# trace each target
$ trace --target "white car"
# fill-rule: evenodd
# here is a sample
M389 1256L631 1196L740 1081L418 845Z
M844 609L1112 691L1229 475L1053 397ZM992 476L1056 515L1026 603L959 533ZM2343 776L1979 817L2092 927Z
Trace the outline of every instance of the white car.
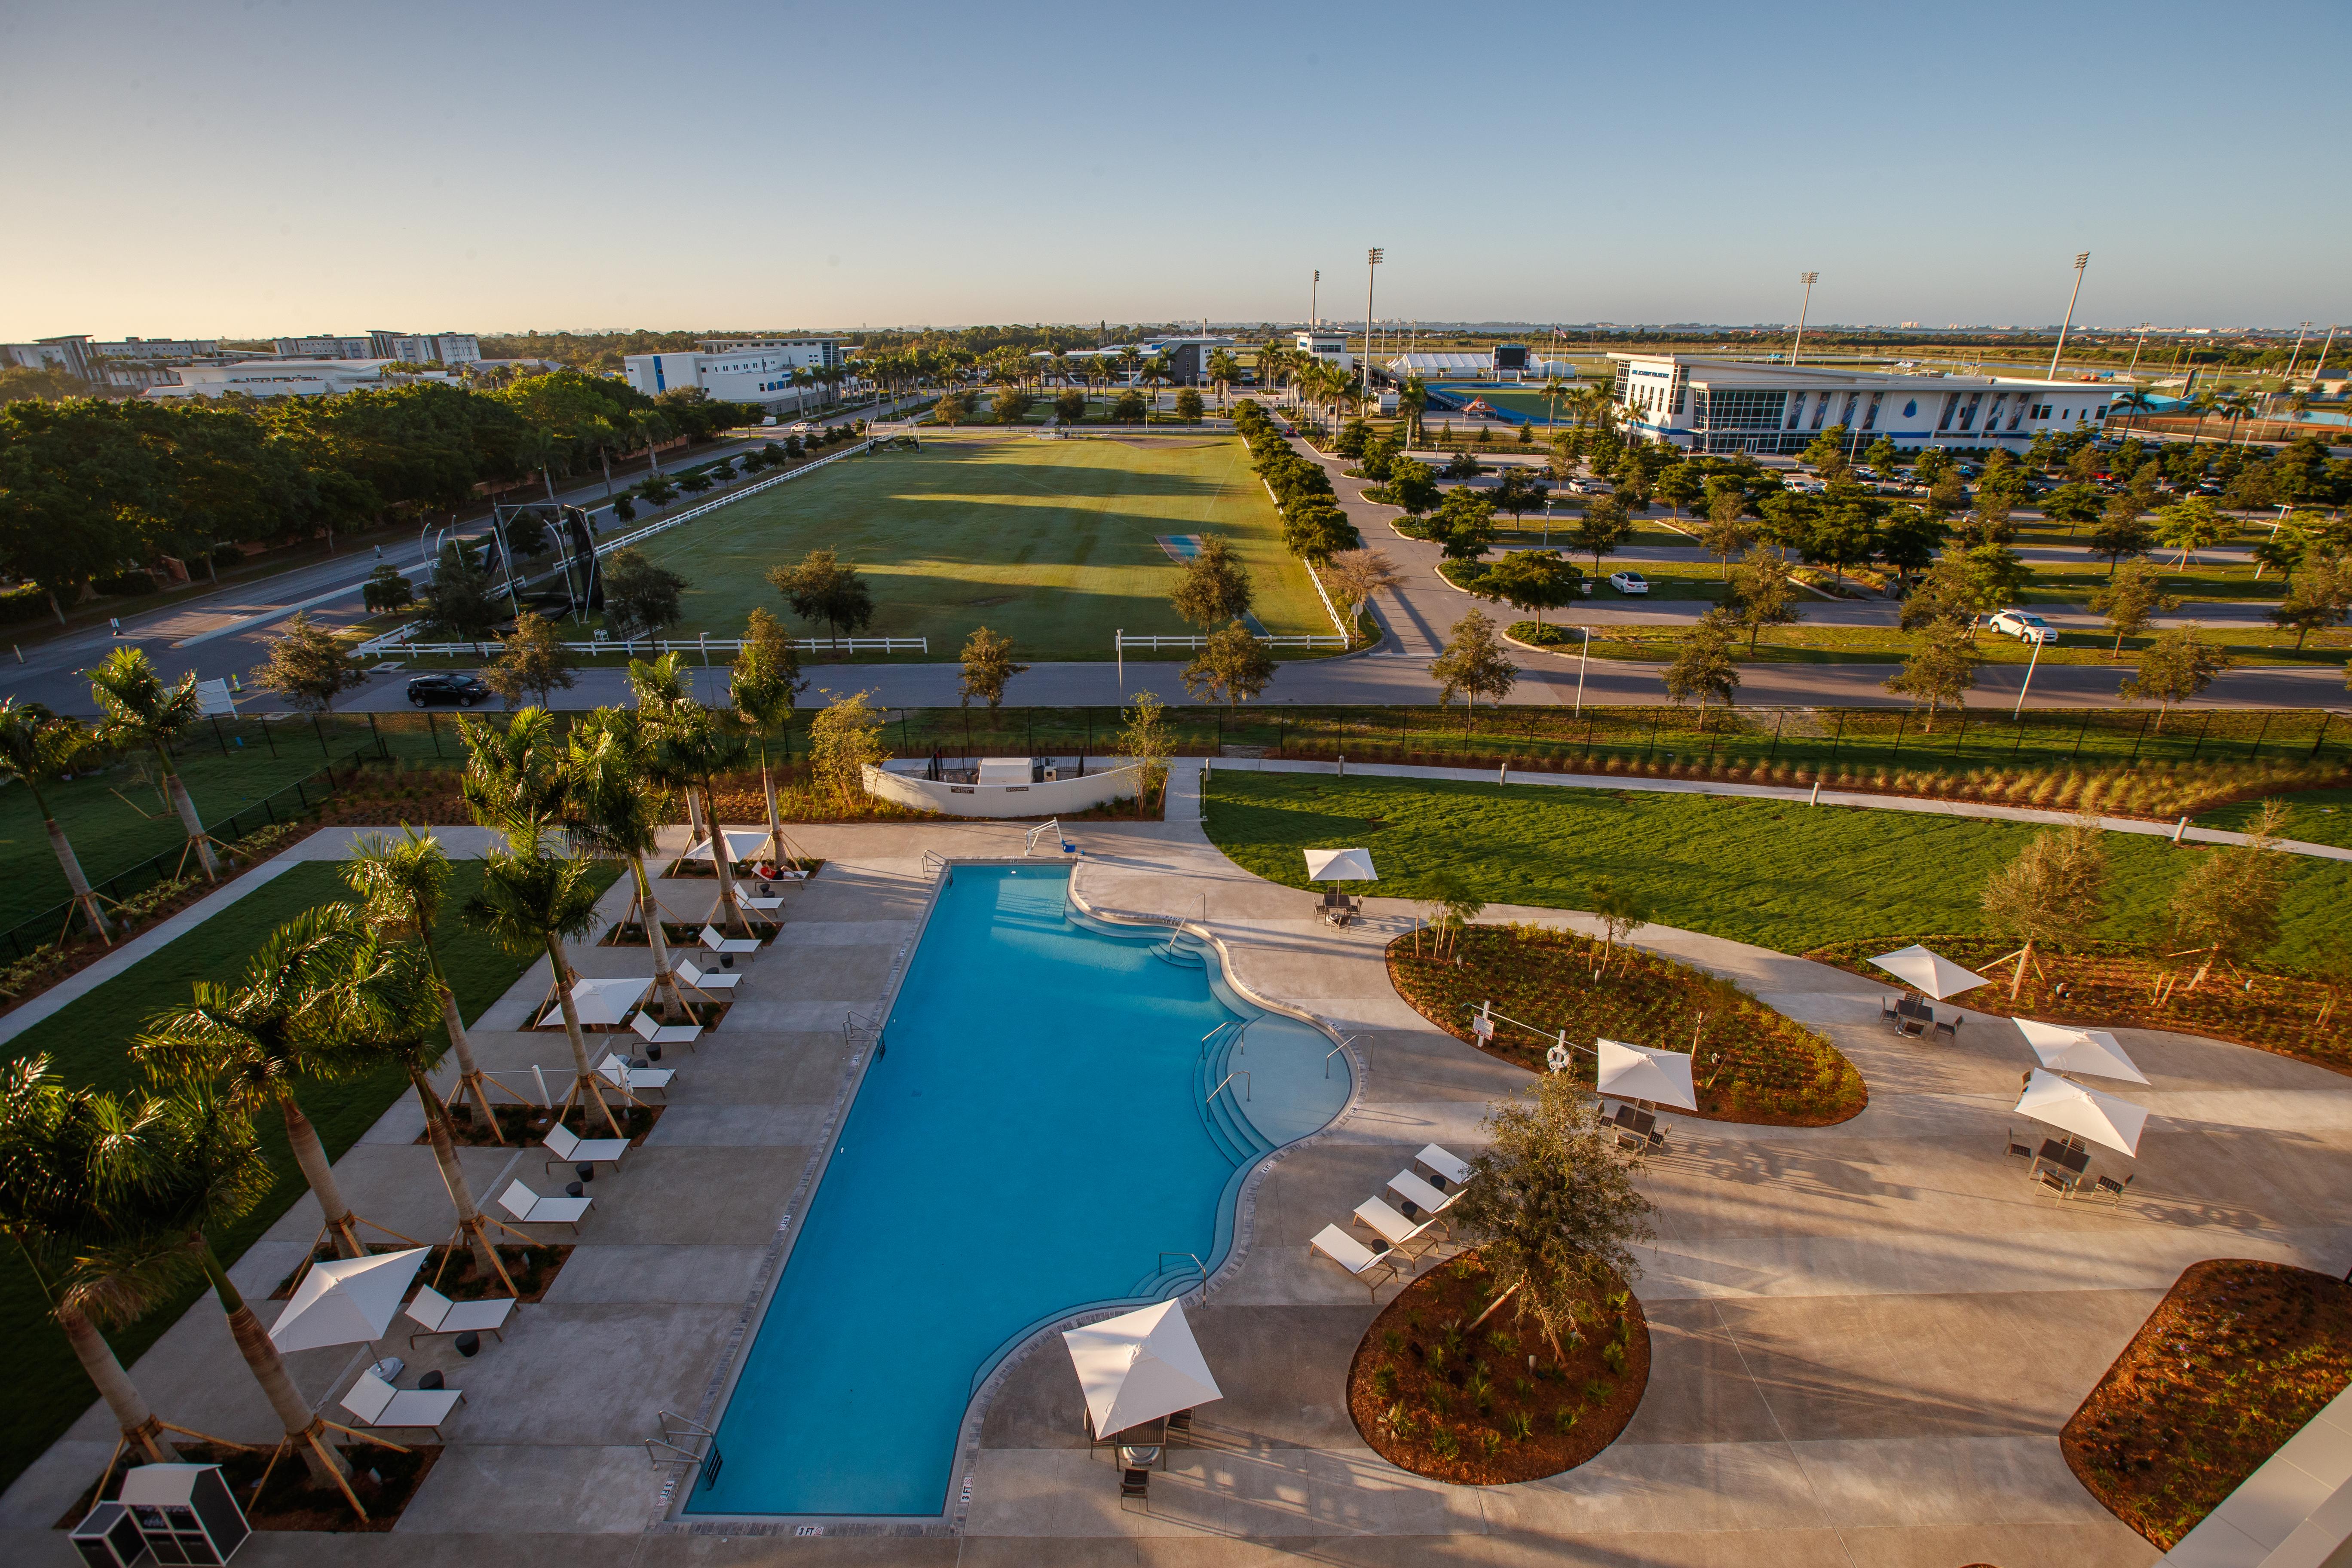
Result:
M1648 595L1651 584L1637 572L1624 571L1611 574L1607 580L1615 590L1623 595Z
M2059 634L2040 616L2018 608L2011 608L1994 615L1987 623L1990 629L2031 644L2040 644L2054 641Z
M1570 494L1590 496L1606 496L1612 493L1612 487L1603 480L1580 477L1569 479L1566 486Z

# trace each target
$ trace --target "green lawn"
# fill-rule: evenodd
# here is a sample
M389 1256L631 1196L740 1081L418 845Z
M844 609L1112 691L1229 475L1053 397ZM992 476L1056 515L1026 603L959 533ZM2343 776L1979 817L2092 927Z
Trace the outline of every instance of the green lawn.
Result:
M1488 901L1581 909L1594 877L1607 875L1652 899L1657 921L1797 953L1835 940L1983 931L1978 900L1988 878L2040 829L2023 825L1905 813L1650 793L1218 771L1207 805L1206 829L1218 847L1250 872L1304 889L1303 847L1366 845L1382 874L1378 894L1417 897L1433 871L1454 868ZM2100 934L2127 941L2152 936L2187 857L2160 838L2110 835L2111 912ZM2286 934L2271 958L2291 965L2309 959L2352 895L2352 864L2295 858L2286 906Z
M2352 849L2352 787L2288 792L2276 797L2292 811L2284 830L2288 837ZM2246 831L2262 807L2259 800L2218 808L2195 817L2195 826L2225 830Z
M45 1053L67 1080L121 1091L143 1081L127 1055L127 1042L148 1016L187 997L193 980L232 977L269 930L303 910L343 895L338 862L305 862L268 883L129 970L0 1047L0 1061ZM37 1282L13 1248L0 1266L0 1338L13 1347L11 1418L0 1438L0 1487L4 1487L68 1426L95 1396L58 1329L46 1320ZM461 924L455 911L479 883L479 862L457 861L440 949L466 1017L475 1019L513 984L528 962L505 953ZM346 1151L405 1088L398 1072L381 1072L359 1079L302 1085L298 1096L332 1158ZM241 1255L305 1191L276 1115L257 1119L261 1138L278 1179L264 1203L215 1240L225 1259ZM121 1359L128 1366L185 1310L197 1292L186 1289L137 1322L109 1333ZM163 1417L198 1426L194 1412L162 1410ZM245 1376L242 1367L227 1363L221 1376ZM617 868L604 864L599 874L607 886Z
M679 631L737 637L751 607L785 610L764 574L820 546L836 549L869 579L877 611L865 636L929 637L930 658L953 658L970 632L982 625L1013 637L1022 659L1109 659L1114 632L1178 634L1187 631L1167 602L1180 572L1155 537L1217 531L1232 540L1255 575L1257 616L1272 633L1330 635L1332 628L1304 568L1281 547L1278 517L1238 437L1158 430L1058 441L980 430L953 436L926 430L924 448L855 458L648 541L647 553L690 582ZM791 623L806 635L824 635L824 627Z
M1739 662L1898 664L1916 647L1917 637L1895 628L1801 624L1765 630L1752 654L1743 637L1734 651ZM2235 664L2342 667L2347 656L2339 633L2316 635L2297 651L2293 635L2263 628L2197 631L2195 640L2225 649ZM2038 662L2108 668L2120 679L2137 671L2136 656L2154 642L2153 635L2124 638L2120 658L2112 635L2063 631L2055 641L2042 645ZM1659 661L1672 659L1687 628L1659 625L1612 626L1606 638L1595 637L1593 656ZM1987 633L1977 641L1983 664L2023 666L2033 661L2033 648L2015 638ZM1705 596L1695 592L1676 593L1677 580L1655 576L1655 597ZM1643 563L1637 568L1651 576L1653 568ZM1613 593L1603 585L1595 597Z

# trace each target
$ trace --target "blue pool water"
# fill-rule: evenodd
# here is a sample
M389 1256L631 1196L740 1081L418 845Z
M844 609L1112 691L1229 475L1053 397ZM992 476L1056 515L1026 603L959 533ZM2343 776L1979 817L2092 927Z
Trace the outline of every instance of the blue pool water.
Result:
M692 1491L689 1513L939 1514L948 1504L959 1426L977 1381L1026 1329L1084 1305L1159 1299L1197 1284L1187 1252L1215 1268L1228 1243L1240 1175L1260 1153L1324 1124L1349 1089L1343 1053L1323 1078L1328 1040L1301 1023L1250 1011L1200 959L1160 940L1094 929L1066 915L1067 868L957 868L932 912L871 1064L718 1426L723 1465L715 1482ZM1227 1033L1203 1049L1203 1034L1250 1018L1237 1052ZM1206 1092L1235 1068L1250 1072L1204 1106Z

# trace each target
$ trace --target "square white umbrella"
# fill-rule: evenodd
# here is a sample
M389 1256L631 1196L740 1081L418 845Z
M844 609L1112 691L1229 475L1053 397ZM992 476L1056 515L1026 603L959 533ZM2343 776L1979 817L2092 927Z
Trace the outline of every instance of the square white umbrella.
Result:
M769 843L770 836L764 828L726 830L725 837L730 857L730 864L751 860ZM680 858L686 861L712 859L712 846L708 837Z
M1696 1110L1690 1057L1682 1053L1647 1048L1600 1037L1596 1042L1599 1063L1596 1087L1599 1093L1615 1098L1645 1100L1689 1110Z
M280 1352L373 1341L385 1332L429 1250L417 1247L350 1259L339 1259L314 1264L268 1333Z
M1303 851L1308 878L1314 881L1378 880L1368 849L1360 847L1335 849L1307 849Z
M2077 1028L2021 1018L2014 1020L2042 1066L2055 1073L2075 1072L2145 1084L2149 1083L2109 1031Z
M1972 973L1919 944L1874 957L1869 962L1892 973L1937 1000L1943 1000L1960 992L1989 983L1986 978Z
M2148 1113L2141 1106L2087 1088L2043 1069L2034 1069L2014 1109L2017 1113L2136 1157L2137 1142Z
M579 980L571 993L581 1025L591 1026L617 1026L625 1021L653 983L650 976ZM540 1021L542 1027L562 1022L561 1005L551 1008Z
M1175 1412L1223 1398L1202 1356L1179 1301L1170 1300L1064 1333L1097 1436L1106 1437Z

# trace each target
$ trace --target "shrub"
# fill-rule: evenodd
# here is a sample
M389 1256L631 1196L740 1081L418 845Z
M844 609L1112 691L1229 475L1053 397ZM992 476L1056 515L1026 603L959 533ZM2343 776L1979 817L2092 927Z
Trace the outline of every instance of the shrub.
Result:
M1429 1441L1432 1449L1440 1458L1450 1461L1459 1458L1461 1451L1459 1438L1451 1428L1440 1425L1432 1431Z

